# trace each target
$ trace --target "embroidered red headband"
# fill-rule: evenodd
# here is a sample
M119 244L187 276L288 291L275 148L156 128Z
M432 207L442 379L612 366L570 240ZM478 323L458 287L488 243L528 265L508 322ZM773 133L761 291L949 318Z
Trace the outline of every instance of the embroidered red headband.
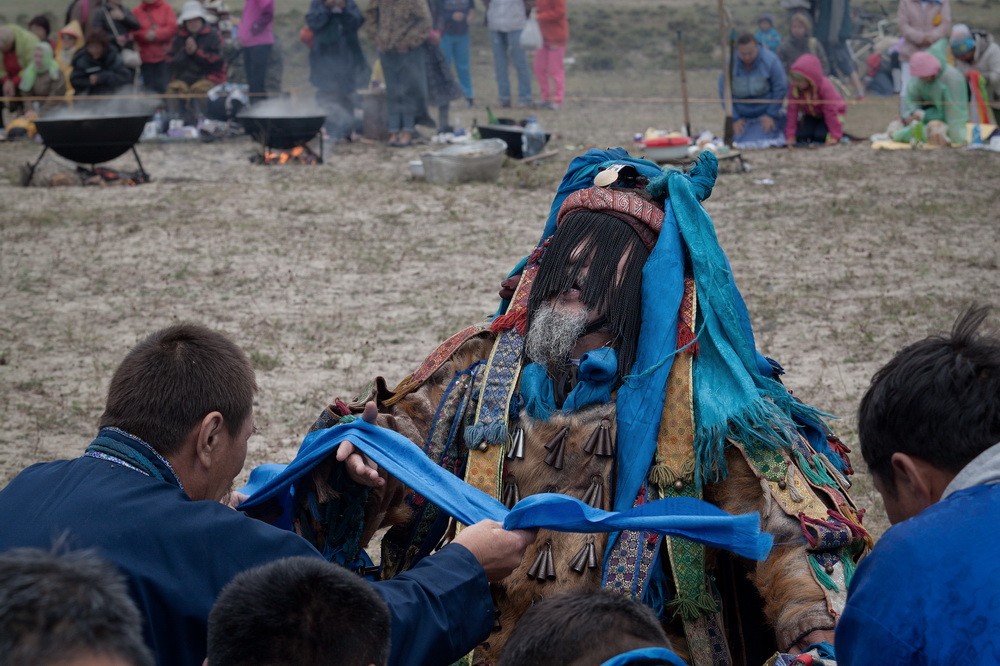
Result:
M638 194L631 191L595 186L589 188L575 191L568 196L563 203L557 216L556 226L560 226L567 215L580 211L596 211L617 218L628 224L637 234L648 249L652 250L662 225L665 212Z

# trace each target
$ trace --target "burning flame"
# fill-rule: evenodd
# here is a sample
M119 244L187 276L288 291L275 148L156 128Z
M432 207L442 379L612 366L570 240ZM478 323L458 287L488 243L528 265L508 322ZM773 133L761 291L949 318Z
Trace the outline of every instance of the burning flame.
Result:
M318 157L311 150L307 150L304 146L298 146L288 151L264 151L261 162L264 164L272 164L283 165L290 162L308 164L314 164L318 162Z

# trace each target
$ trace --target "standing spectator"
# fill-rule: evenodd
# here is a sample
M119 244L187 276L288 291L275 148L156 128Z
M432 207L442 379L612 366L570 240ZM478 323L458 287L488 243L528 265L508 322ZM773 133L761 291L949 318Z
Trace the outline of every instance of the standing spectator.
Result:
M899 54L901 68L900 109L903 114L903 104L911 75L909 62L912 55L918 51L926 49L940 39L949 37L951 28L951 17L949 0L899 0L897 15L898 29L903 41Z
M140 29L140 25L131 10L124 6L121 0L104 0L100 7L96 12L93 18L93 26L104 31L108 35L112 36L111 46L120 53L125 49L135 49L133 31Z
M165 93L170 77L170 69L168 59L168 52L178 29L176 13L166 0L143 0L133 13L140 26L132 35L139 46L139 53L142 61L141 74L145 90L160 94Z
M564 59L569 33L566 5L566 0L536 0L536 14L543 40L543 46L535 52L533 65L535 76L539 84L542 106L551 109L560 109L564 100ZM550 95L550 78L552 86Z
M28 24L28 29L41 41L45 41L49 43L51 47L55 48L55 42L51 38L51 25L47 16L41 14L32 18Z
M93 551L78 551L58 554L35 548L17 548L0 554L0 651L5 665L58 666L104 665L109 666L153 666L152 655L142 640L142 619L135 604L129 596L125 578L111 563L103 560Z
M189 0L185 4L179 19L180 26L169 54L171 78L166 91L172 95L192 95L192 98L170 98L166 106L174 117L183 117L186 125L195 125L200 117L204 115L205 95L212 87L225 81L221 39L217 30L209 22L210 16L197 0Z
M11 24L0 27L0 90L4 97L12 98L17 96L22 70L30 65L33 59L34 50L38 43L38 38L31 32L19 26ZM12 113L19 112L23 106L19 101L5 103ZM4 128L3 117L3 104L0 104L0 129Z
M124 64L118 52L111 47L108 36L100 30L90 30L86 36L84 48L77 52L73 59L73 69L71 75L71 81L76 95L111 95L132 80L132 74Z
M952 53L955 59L955 67L969 79L970 87L978 85L986 89L980 91L985 103L991 106L995 121L1000 126L1000 46L994 40L992 36L984 32L972 32L965 24L958 24L953 27L950 44ZM985 118L979 122L988 122Z
M498 88L499 100L502 107L507 108L511 107L511 94L509 74L509 63L513 63L516 72L519 104L530 107L532 103L531 74L524 49L520 45L521 33L526 24L528 14L533 0L484 0L486 7L486 21L490 34L494 63L494 70Z
M453 67L467 103L470 108L474 103L474 90L471 77L469 24L471 23L475 0L432 0L432 15L434 28L440 35L440 47L448 66Z
M812 21L808 14L802 11L797 11L792 13L789 19L789 38L783 41L776 52L786 71L790 70L791 65L802 55L810 53L818 58L821 64L823 75L829 75L830 69L825 50L819 40L812 35Z
M853 36L850 0L816 0L816 35L822 43L828 57L831 75L849 78L855 90L856 99L861 99L864 95L864 88L856 69L846 40Z
M274 7L274 0L246 0L238 29L238 38L243 51L243 56L251 104L257 103L265 94L266 88L267 67L274 41L273 29Z
M440 33L432 29L423 46L427 81L427 99L429 107L436 107L438 112L437 131L443 133L453 131L449 118L450 102L463 97L463 91L459 85L439 46ZM418 116L418 125L421 122Z
M355 126L354 112L358 105L356 91L365 85L367 77L367 65L359 42L357 33L364 20L355 0L312 0L305 19L307 27L313 32L313 42L309 51L310 81L316 89L316 100L327 116L326 125L327 133L336 138L349 138Z
M39 113L47 111L58 105L58 99L66 95L66 78L53 56L51 47L47 41L40 41L36 47L33 57L33 62L26 68L22 70L19 88L26 97L41 98L54 98L43 101L39 99L28 103L30 108Z
M430 12L426 0L372 0L365 13L368 29L373 35L385 78L388 112L389 146L404 147L412 145L417 118L426 113L427 101L427 83L424 44L431 26Z
M781 36L775 27L773 14L765 13L758 18L757 22L758 28L755 33L755 37L760 44L773 52L777 52L781 44Z
M843 137L843 130L839 116L847 111L847 107L843 99L832 83L823 74L819 59L811 54L803 54L793 64L790 71L785 137L788 144L798 146L815 144L838 143Z
M785 115L782 106L787 93L787 80L783 67L775 54L761 47L751 33L743 33L736 39L736 57L733 62L732 81L734 146L742 148L759 148L785 146ZM724 77L719 75L719 96L723 96Z

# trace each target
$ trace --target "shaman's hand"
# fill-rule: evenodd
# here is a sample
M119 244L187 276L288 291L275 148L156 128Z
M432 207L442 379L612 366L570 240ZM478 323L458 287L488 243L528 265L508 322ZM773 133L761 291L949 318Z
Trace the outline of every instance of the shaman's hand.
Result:
M355 448L350 441L342 441L338 447L336 454L336 460L345 463L348 474L353 481L362 485L378 488L383 487L386 482L378 473L378 466L366 456ZM372 424L376 424L377 410L375 402L369 401L365 406L362 416L363 420Z

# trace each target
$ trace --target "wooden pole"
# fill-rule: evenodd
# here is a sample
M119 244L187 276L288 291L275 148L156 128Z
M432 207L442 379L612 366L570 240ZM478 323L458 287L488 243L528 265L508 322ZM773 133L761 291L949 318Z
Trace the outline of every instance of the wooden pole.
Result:
M687 136L691 137L691 128L686 73L683 35L682 30L677 30L677 42L679 63L681 87L683 106L684 127Z
M731 145L733 137L733 110L732 87L732 59L731 55L732 45L729 36L727 13L724 0L718 0L720 46L723 64L723 102L725 113L725 120L723 138L725 145Z

